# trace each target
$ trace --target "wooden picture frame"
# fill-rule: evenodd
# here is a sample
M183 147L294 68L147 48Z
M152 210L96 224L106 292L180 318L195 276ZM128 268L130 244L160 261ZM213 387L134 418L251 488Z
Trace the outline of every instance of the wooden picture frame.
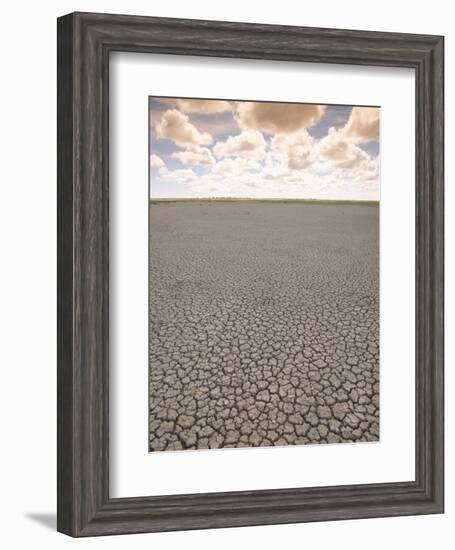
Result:
M443 511L443 237L443 37L435 36L206 21L82 13L74 13L58 19L58 530L74 537L85 536L391 516L439 513ZM109 55L113 50L203 56L413 68L415 72L416 92L416 367L416 428L415 481L360 485L125 498L109 498L109 328L109 164L108 87Z

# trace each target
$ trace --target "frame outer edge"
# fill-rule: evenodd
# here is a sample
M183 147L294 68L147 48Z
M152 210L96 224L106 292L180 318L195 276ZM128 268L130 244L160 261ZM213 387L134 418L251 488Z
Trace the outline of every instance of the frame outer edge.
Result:
M444 204L444 137L443 133L444 117L444 42L441 36L420 63L416 71L416 92L418 99L416 103L416 174L417 178L416 207L417 216L416 221L416 367L417 371L416 428L416 464L420 467L416 472L418 483L423 487L432 513L442 513L444 509L444 398L443 376L444 366Z
M433 308L431 321L434 325L433 352L433 432L434 443L433 484L433 496L436 512L444 513L444 37L441 37L432 52L432 72L431 79L433 140L432 150L428 153L432 162L433 199L432 203L433 211L432 227L433 231L433 242L432 271L434 293L432 299Z
M74 295L74 259L73 255L74 237L74 217L73 206L75 198L73 189L74 149L74 119L73 115L74 93L74 80L73 15L69 14L57 20L57 201L57 392L58 399L57 406L57 531L74 536L76 532L77 515L74 456L77 451L73 421L74 393L74 344L73 335Z

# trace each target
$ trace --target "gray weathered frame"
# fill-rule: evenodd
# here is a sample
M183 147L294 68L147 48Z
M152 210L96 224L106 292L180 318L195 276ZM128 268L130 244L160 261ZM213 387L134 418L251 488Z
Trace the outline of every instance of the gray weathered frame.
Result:
M442 513L443 507L443 178L443 37L435 36L130 16L76 13L58 19L58 531L74 536L80 536L224 527L419 514ZM109 498L108 392L109 260L108 86L109 52L126 51L257 59L409 67L415 69L416 93L416 463L416 481L362 485L128 498Z

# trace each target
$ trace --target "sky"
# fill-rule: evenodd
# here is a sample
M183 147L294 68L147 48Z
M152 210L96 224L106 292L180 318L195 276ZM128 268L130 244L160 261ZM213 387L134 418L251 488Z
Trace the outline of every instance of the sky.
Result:
M219 100L151 97L149 101L150 115L150 198L209 198L214 197L263 198L303 198L341 200L379 200L380 177L379 150L379 130L380 108L373 107Z

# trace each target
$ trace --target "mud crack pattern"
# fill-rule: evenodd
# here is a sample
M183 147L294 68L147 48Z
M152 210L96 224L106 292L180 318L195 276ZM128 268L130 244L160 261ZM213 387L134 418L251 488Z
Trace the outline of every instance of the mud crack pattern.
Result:
M295 203L176 203L150 204L150 421L149 442L151 451L376 441L379 436L379 207L363 205L326 205Z

